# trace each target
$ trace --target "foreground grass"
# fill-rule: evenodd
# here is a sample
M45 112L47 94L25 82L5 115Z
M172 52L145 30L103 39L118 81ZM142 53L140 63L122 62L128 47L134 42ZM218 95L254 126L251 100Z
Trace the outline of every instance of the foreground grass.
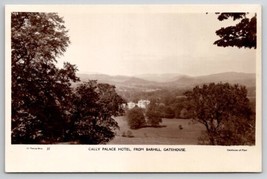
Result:
M205 130L203 126L198 123L194 123L190 120L186 119L163 119L161 125L166 126L166 127L155 128L151 127L147 127L135 130L131 130L128 126L125 116L120 116L115 119L118 123L120 128L117 132L116 137L107 144L136 144L136 145L140 144L144 144L153 145L153 144L160 145L194 145L198 144L198 138L201 134L201 132ZM125 137L125 135L129 130L133 137ZM182 126L182 129L179 128Z

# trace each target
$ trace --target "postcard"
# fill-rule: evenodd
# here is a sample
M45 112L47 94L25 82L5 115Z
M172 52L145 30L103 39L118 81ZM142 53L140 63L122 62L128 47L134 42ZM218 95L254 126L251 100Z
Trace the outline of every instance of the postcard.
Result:
M261 5L189 5L169 4L151 5L6 5L5 10L5 155L5 172L262 172L262 117L261 16Z

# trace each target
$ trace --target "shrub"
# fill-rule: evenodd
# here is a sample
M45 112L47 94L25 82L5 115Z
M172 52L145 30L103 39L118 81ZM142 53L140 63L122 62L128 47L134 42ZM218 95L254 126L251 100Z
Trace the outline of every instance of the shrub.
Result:
M122 133L122 137L126 137L126 135L125 131Z
M133 131L128 130L127 133L127 137L132 138L130 137L134 137L133 133L131 132Z

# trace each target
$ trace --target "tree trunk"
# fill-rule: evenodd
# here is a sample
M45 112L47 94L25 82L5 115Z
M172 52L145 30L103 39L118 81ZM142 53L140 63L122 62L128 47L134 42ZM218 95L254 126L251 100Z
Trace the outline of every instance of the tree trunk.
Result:
M213 145L215 145L215 140L213 136L211 135L214 135L209 133L210 144Z

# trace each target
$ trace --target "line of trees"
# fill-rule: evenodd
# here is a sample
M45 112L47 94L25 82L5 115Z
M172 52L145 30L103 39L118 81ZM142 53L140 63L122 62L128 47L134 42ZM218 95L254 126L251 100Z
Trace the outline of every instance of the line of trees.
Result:
M188 113L188 108L190 107L187 103L187 101L184 95L185 89L162 89L157 91L149 92L139 92L133 91L131 95L135 97L133 98L129 98L123 94L123 92L119 93L126 99L129 101L133 101L135 102L140 100L141 99L146 99L153 103L157 104L157 112L161 118L169 118L169 119L173 118L177 118L190 119L191 117L190 113Z

